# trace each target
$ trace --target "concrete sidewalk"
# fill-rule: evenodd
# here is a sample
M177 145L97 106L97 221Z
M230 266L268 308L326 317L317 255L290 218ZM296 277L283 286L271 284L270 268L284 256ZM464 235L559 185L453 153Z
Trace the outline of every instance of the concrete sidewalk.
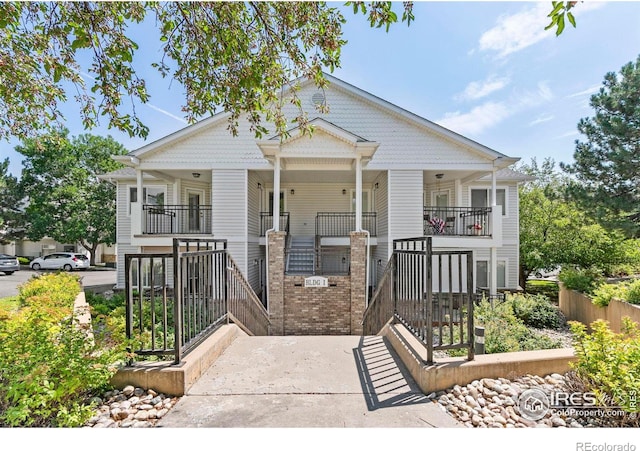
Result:
M165 428L192 427L288 428L301 427L315 428L464 427L421 392L391 347L382 337L336 336L289 336L259 337L239 336L156 426Z

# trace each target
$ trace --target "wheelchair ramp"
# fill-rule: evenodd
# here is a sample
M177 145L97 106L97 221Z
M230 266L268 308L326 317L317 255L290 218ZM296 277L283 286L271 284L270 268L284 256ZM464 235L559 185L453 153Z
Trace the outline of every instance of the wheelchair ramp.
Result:
M244 428L283 427L361 428L367 427L463 427L421 392L394 352L381 336L285 336L257 337L241 336L236 339L159 423L157 427L240 427Z

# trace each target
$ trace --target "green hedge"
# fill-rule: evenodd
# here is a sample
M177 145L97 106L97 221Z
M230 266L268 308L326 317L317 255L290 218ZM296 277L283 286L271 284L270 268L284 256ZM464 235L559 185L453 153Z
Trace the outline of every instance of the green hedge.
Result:
M0 426L21 427L75 427L83 425L93 413L93 407L87 401L92 395L108 388L109 382L119 363L124 362L126 357L124 340L119 332L122 326L121 321L104 320L103 327L93 331L93 338L75 322L73 307L74 301L81 288L77 276L69 273L52 273L31 280L21 288L18 298L21 307L0 321Z

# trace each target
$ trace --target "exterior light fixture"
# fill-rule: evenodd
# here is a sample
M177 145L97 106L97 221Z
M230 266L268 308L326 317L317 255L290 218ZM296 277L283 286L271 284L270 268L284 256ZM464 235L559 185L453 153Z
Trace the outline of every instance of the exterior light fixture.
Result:
M293 189L291 189L290 192L291 195L294 195L295 194L295 190Z
M346 189L343 189L342 192L343 195L346 195Z
M193 172L192 175L195 178L199 178L201 174L197 172Z

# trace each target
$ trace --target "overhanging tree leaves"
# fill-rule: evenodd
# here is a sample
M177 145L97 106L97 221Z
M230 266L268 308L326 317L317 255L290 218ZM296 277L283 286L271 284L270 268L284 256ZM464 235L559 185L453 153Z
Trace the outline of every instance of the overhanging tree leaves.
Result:
M59 105L73 97L79 104L82 119L86 129L94 127L101 116L106 116L109 126L144 138L148 133L148 126L141 122L135 110L136 104L148 102L149 96L144 80L138 77L134 63L138 46L130 37L131 29L146 19L156 23L162 54L155 66L161 74L179 81L185 89L185 103L182 108L190 122L222 110L229 111L231 132L236 132L240 115L247 114L252 128L258 136L265 131L262 119L274 123L278 133L289 128L282 112L283 105L293 102L300 112L293 120L307 131L309 125L293 85L287 96L281 96L282 88L298 77L312 79L320 89L327 85L322 73L325 68L331 71L340 65L340 52L344 43L341 27L345 20L339 9L324 2L1 2L0 7L0 138L16 136L23 140L64 123ZM392 2L347 2L366 15L372 26L387 27L398 20ZM412 22L412 2L403 2L402 21ZM88 67L81 67L81 60L86 57L90 62ZM82 72L90 81L88 86Z
M578 182L571 187L571 193L586 208L593 212L599 222L606 226L622 227L637 235L640 222L640 56L635 60L624 65L619 73L610 72L606 74L600 91L591 97L590 104L595 111L595 116L581 119L578 124L578 129L585 137L584 141L576 140L576 147L573 164L562 165L563 169L575 176ZM634 222L636 227L630 227Z
M123 166L111 159L111 155L122 155L127 153L126 149L110 137L105 138L86 134L70 138L66 130L55 134L46 135L35 139L27 139L15 150L24 156L22 176L20 182L27 197L28 205L26 212L29 223L28 237L35 241L47 236L63 243L79 243L91 253L91 264L95 264L95 253L99 244L112 245L115 241L116 220L115 203L115 188L112 184L99 180L97 175L115 170Z

